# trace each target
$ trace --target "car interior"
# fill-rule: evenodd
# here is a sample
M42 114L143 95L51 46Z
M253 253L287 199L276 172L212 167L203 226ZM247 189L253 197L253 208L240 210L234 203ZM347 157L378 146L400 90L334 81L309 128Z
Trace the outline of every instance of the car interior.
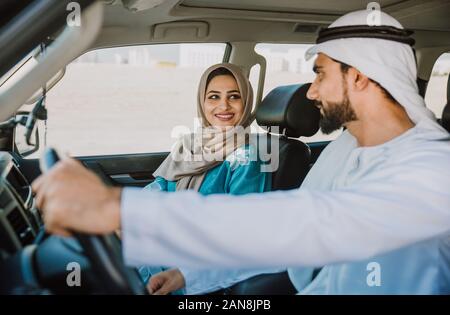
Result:
M146 294L146 290L135 268L126 267L122 259L120 239L114 235L102 236L77 234L69 239L46 234L41 213L37 208L30 185L41 173L39 157L26 157L46 146L40 142L36 124L49 118L45 108L45 95L63 77L66 66L87 52L110 47L187 43L226 43L226 49L222 61L240 65L248 76L253 66L260 65L257 83L254 87L257 107L256 123L263 128L267 147L275 145L279 155L271 156L279 167L272 172L272 190L298 189L313 164L330 141L309 142L304 140L314 135L319 129L320 112L306 96L310 84L280 84L264 96L263 92L268 69L266 59L254 50L258 43L287 44L313 44L320 29L326 27L343 14L356 10L366 9L368 2L356 0L334 1L326 0L306 1L286 0L79 0L75 2L81 7L79 25L68 25L68 5L74 2L57 0L8 0L0 2L0 157L0 294ZM399 20L405 28L413 30L418 71L417 81L421 95L425 95L435 62L443 53L450 52L450 0L421 1L415 0L378 0L381 9ZM83 165L94 172L108 185L143 187L155 180L152 174L170 152L147 152L143 153L85 156L75 156ZM285 273L273 275L261 275L242 282L217 294L296 294ZM83 277L83 286L71 286L67 284L70 263L75 261L79 264ZM450 133L450 80L447 73L446 102L439 121ZM25 141L34 148L28 153L19 152L17 143L24 140L16 132L17 126L25 127ZM53 150L46 150L44 158L50 168L59 159ZM34 108L28 112L19 111L22 105L32 103ZM23 66L30 55L37 61L30 67Z

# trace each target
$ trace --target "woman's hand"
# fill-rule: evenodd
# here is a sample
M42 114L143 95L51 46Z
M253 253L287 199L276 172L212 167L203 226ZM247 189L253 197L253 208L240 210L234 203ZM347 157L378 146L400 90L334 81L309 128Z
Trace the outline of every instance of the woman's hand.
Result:
M147 288L150 294L157 295L166 295L172 292L180 289L185 286L185 280L181 272L177 269L172 269L165 271L161 272L151 277L147 285Z

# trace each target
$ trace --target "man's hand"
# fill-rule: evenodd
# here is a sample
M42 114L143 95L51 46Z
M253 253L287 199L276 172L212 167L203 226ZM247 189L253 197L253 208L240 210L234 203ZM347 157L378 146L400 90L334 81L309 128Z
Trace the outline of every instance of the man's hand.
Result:
M45 174L37 178L32 185L33 190L36 194L36 200L37 206L43 213L46 228L49 232L66 236L70 235L74 231L92 234L105 234L110 233L120 228L120 199L121 189L106 186L95 174L83 167L81 163L73 159L67 158L58 163Z
M147 285L147 288L150 294L157 295L166 295L172 292L182 288L185 286L185 280L181 272L177 269L173 269L161 272L151 277Z

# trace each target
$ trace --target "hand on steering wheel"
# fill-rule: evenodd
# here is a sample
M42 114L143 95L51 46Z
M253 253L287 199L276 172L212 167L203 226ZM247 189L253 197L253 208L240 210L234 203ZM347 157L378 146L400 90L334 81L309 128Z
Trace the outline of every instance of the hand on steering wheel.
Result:
M82 247L86 255L92 264L93 268L100 279L105 285L105 289L106 293L115 294L147 294L147 291L136 270L125 266L122 257L121 243L119 239L114 233L109 235L90 235L78 233L73 234ZM58 155L54 149L48 148L41 159L41 166L44 171L50 169L60 160Z

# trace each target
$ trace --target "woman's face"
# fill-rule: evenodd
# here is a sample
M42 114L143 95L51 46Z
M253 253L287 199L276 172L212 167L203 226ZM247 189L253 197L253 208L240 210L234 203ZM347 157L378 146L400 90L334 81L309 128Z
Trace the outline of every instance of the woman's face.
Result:
M204 113L206 118L211 125L221 127L232 126L236 126L244 112L244 106L237 83L234 77L230 75L218 75L212 79L206 89L205 101L204 104Z

